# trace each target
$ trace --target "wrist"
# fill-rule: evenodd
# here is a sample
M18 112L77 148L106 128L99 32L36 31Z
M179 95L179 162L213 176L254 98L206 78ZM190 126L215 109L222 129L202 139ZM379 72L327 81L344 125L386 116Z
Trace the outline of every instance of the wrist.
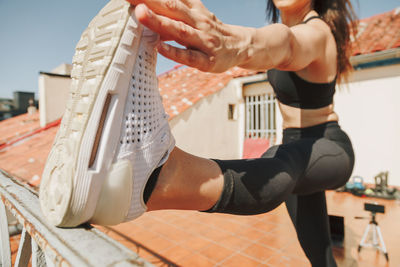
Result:
M255 50L254 43L257 29L253 28L240 27L239 31L241 36L240 39L241 41L238 42L238 62L237 66L244 68L251 68L251 63L253 59Z
M214 54L217 55L216 59L215 64L212 69L212 72L219 72L224 71L232 67L237 66L246 66L253 56L253 51L254 51L252 43L255 30L256 29L252 28L226 24L221 23L216 27L219 31L218 32L220 42L214 48L218 52Z

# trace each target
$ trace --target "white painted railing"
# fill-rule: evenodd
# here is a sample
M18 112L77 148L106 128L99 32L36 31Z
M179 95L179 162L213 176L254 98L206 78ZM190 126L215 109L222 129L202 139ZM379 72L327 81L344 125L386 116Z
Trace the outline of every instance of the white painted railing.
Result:
M245 96L246 114L246 121L245 138L259 138L270 139L272 145L275 140L277 132L276 125L276 121L275 98L273 94L263 94L261 95L257 95Z
M47 223L44 219L40 209L37 192L19 182L6 173L0 170L0 267L8 267L12 265L11 258L11 252L9 238L9 230L17 233L21 230L21 236L17 256L13 266L28 266L29 262L34 266L127 266L142 266L147 267L152 265L124 246L110 238L99 230L88 225L78 228L64 229L55 227ZM15 224L10 226L7 217L10 217L10 213L15 217L22 230Z

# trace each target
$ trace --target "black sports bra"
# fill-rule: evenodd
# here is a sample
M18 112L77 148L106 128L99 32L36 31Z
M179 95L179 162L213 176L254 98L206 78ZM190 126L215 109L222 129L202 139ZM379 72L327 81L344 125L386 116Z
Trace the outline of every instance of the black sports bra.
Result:
M311 109L318 109L329 105L333 103L333 97L335 92L336 78L331 82L327 83L315 83L307 81L298 76L295 72L289 71L281 71L276 69L268 70L268 79L273 88L277 98L283 104L298 108ZM303 24L313 19L322 19L318 16L313 16L302 22Z
M299 77L295 72L289 71L283 71L275 69L268 70L268 79L273 88L277 98L283 104L298 108L311 109L318 109L329 105L333 103L333 97L335 92L336 78L331 82L327 83L315 83L307 81Z

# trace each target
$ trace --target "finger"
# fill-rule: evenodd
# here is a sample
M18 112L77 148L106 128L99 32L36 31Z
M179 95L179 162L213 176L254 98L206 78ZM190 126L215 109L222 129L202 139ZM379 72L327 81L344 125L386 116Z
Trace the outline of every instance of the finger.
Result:
M200 51L195 50L191 49L180 48L172 46L163 42L161 42L157 47L159 53L165 57L182 64L199 69L199 70L204 71L212 72L212 68L214 64L213 59L209 57L205 54Z
M141 4L136 7L135 12L136 16L140 23L152 30L160 34L162 40L173 40L184 46L189 47L194 47L199 50L205 51L209 51L210 47L219 47L219 42L217 38L204 32L195 29L184 23L180 21L176 21L171 19L154 13L144 5Z
M142 3L147 4L145 3L152 1L156 3L157 5L164 1L166 0L163 0L133 0L126 0L129 2L136 5ZM190 8L193 7L195 1L193 0L178 0Z
M187 5L187 1L177 0L127 0L136 6L142 4L144 4L155 13L163 16L168 17L174 20L182 21L189 25L194 26L196 22L191 11L191 5Z
M169 34L169 32L163 30L163 25L166 26L166 25L160 22L161 18L157 15L155 14L144 5L143 4L139 4L135 9L135 15L138 21L145 26L155 32L159 33L161 40L172 40L173 37Z

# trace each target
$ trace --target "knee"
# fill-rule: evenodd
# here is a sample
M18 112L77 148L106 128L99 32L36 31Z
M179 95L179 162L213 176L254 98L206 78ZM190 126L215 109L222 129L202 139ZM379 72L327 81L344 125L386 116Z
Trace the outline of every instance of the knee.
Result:
M288 196L292 193L296 183L296 179L287 171L287 162L274 158L272 159L267 159L263 161L267 167L267 169L263 168L258 169L254 168L251 170L255 172L246 173L244 176L236 178L233 184L233 191L229 199L229 203L226 209L231 211L238 210L243 214L258 214L268 212L274 209L287 199Z
M269 179L265 179L263 184L260 184L259 189L259 194L257 197L260 203L260 207L266 207L264 211L269 211L274 209L287 199L288 197L293 191L296 185L297 180L295 176L291 173L287 163L277 159L274 162L273 166L271 165L269 169Z

